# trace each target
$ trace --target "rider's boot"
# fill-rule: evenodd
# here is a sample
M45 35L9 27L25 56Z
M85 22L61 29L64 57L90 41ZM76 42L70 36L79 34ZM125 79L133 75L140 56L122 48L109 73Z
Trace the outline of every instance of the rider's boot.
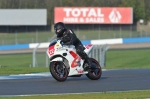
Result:
M86 54L85 58L85 62L86 61L88 65L85 66L84 69L86 71L90 69L95 69L96 67L92 62L88 56Z

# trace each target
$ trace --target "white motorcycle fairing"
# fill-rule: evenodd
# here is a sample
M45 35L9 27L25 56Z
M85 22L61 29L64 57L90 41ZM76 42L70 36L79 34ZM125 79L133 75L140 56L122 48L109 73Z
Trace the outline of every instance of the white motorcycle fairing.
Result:
M63 58L61 57L57 57L53 59L49 62L58 61L62 61L63 63Z
M63 47L60 43L60 40L56 41L58 42L54 41L57 43L52 45L48 48L47 52L48 58L49 56L50 62L52 62L59 61L64 63L69 69L68 68L69 72L68 70L69 73L68 76L77 75L83 74L87 74L88 72L83 69L84 60L80 58L80 57L77 53L76 55L76 50L74 46L72 45L63 45ZM93 46L94 45L90 44L83 47L87 48L85 50L85 51L88 55L89 54L93 47ZM66 64L66 62L64 62L64 59L66 59L68 63ZM54 43L53 41L52 43ZM67 65L68 64L68 67Z

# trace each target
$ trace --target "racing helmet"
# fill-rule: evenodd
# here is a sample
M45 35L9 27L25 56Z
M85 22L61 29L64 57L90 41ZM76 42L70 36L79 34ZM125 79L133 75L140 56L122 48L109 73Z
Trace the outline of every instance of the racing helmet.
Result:
M63 33L67 30L65 24L63 22L59 22L55 24L54 27L55 32L58 38L59 37L63 36Z

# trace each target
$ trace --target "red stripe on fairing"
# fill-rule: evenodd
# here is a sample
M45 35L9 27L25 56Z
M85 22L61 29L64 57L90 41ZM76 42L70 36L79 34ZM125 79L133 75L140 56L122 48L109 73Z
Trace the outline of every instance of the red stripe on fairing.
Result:
M81 60L78 56L77 54L72 51L68 52L73 56L74 59L71 65L72 68L76 67L77 65L78 67L78 63L75 61L79 58Z
M84 47L87 49L88 49L94 45L91 44L89 44Z
M78 58L74 59L71 65L72 68L76 67L77 65L78 67L78 62L77 64L76 60Z
M72 51L68 52L75 58L79 57L78 56L77 54Z
M53 55L55 50L54 47L54 45L53 45L49 47L48 50L49 55Z

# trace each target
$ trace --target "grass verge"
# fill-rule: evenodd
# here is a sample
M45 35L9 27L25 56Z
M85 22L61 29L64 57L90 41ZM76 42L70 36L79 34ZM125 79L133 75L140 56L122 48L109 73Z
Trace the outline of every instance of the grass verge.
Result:
M62 95L45 95L31 96L27 96L11 97L1 97L0 99L150 99L150 90L146 90L144 91L140 91L124 92L113 92L99 93L95 93L91 94L93 93L89 94L91 93L87 94L70 94L64 95L66 94Z
M111 50L107 51L106 56L106 69L124 69L129 68L127 69L140 68L150 68L150 64L149 60L150 58L150 54L149 56L150 50L148 49L140 49L138 50ZM40 65L41 66L33 68L32 65L32 54L22 54L4 55L0 55L0 75L18 74L27 73L47 72L49 72L49 70L45 65L45 53L41 54L37 54L38 58L37 60Z
M126 68L130 69L133 68L131 69L136 68L150 68L150 63L149 58L150 60L150 54L149 56L150 50L148 49L132 49L128 50L111 50L107 51L106 60L107 60L106 63L106 68L109 69L126 69Z

